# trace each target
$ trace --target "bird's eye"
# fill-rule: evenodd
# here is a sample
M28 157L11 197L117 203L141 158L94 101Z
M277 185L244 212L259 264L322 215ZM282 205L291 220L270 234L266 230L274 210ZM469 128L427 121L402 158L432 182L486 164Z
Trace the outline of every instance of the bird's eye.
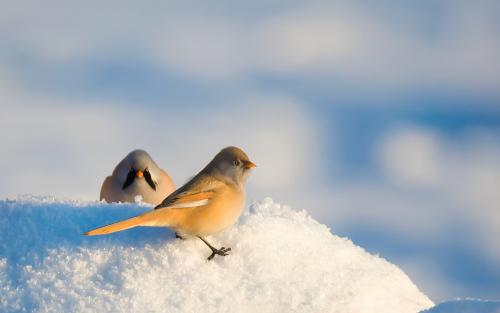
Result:
M239 160L234 160L233 163L234 166L240 166L241 165L241 161Z

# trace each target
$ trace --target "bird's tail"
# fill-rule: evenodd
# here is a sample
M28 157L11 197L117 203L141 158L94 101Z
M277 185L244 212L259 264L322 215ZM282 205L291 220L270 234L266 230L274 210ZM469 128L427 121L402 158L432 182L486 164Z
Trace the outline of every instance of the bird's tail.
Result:
M134 217L121 221L101 227L94 229L84 233L84 235L90 236L99 235L103 235L112 233L128 229L139 226L169 226L168 220L165 219L169 216L163 212L159 213L162 210L152 210L154 211L147 212L138 216Z

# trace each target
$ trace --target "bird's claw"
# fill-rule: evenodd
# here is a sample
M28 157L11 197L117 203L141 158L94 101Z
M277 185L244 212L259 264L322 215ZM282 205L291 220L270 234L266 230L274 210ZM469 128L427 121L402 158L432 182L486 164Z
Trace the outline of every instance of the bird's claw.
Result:
M219 254L224 256L229 254L227 252L231 251L231 248L227 248L223 247L218 251L221 251L222 254Z
M212 254L206 259L211 260L215 257L215 255L225 256L228 255L228 252L231 251L231 248L220 247L222 248L218 249L212 249Z

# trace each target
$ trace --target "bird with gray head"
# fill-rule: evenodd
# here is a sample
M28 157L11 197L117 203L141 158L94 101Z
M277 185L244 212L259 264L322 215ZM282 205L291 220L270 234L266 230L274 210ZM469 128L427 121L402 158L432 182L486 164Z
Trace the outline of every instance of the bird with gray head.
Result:
M201 240L211 249L212 253L207 260L211 260L215 255L225 256L232 249L223 247L219 249L212 246L204 237L209 235L218 233L231 226L237 221L243 209L245 201L245 183L251 169L256 166L241 149L234 147L227 147L219 152L209 164L183 186L170 195L152 210L135 217L89 231L84 235L103 235L139 226L157 226L170 228L183 237L196 237Z
M174 183L168 174L156 164L148 153L143 150L134 150L127 155L115 168L111 176L106 177L102 185L100 195L100 200L104 200L108 202L135 202L138 196L142 197L142 201L152 204L157 205L170 194L175 190Z

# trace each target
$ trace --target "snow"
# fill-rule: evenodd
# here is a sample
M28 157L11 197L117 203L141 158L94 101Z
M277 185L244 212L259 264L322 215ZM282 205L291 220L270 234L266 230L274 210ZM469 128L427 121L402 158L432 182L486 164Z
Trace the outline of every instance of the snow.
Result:
M274 202L269 198L253 203L234 227L220 234L207 238L216 246L230 246L232 250L229 256L206 260L210 252L200 240L176 240L172 232L161 228L137 228L107 236L91 237L81 236L86 230L143 212L152 208L144 204L109 204L98 202L85 202L26 196L17 200L0 200L0 312L277 312L415 312L432 307L433 303L415 286L404 272L379 256L369 254L348 239L333 235L327 227L314 220L304 211L297 211Z
M458 300L448 301L440 304L428 310L422 311L422 313L500 313L500 302L496 301L490 301L475 299L464 299Z

